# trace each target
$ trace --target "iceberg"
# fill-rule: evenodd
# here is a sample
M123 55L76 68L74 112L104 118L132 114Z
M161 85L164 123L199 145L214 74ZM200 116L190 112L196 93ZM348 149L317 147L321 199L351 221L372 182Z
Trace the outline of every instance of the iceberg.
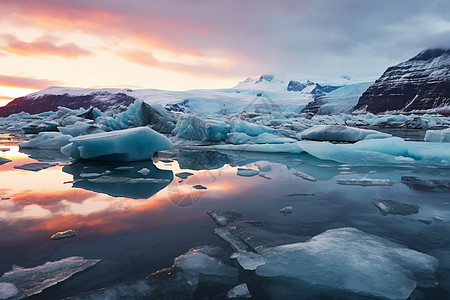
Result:
M264 133L274 134L278 134L276 130L267 126L257 124L249 122L236 119L235 119L231 121L230 126L231 124L230 132L233 133L244 133L249 136L254 137L260 135Z
M151 159L155 152L163 150L172 150L172 144L165 136L147 127L133 128L108 132L80 136L70 139L71 143L60 149L62 153L75 159L86 159L112 161L137 161Z
M450 128L446 128L448 129L440 130L427 130L425 136L424 140L428 142L450 142Z
M230 129L230 125L222 119L214 118L200 118L196 116L192 115L182 115L179 120L175 128L173 129L172 134L187 139L211 141L221 141L226 139Z
M11 271L5 273L0 279L0 299L5 299L12 297L11 299L20 299L40 293L45 289L57 284L69 278L75 274L83 271L96 265L101 260L97 259L87 259L75 256L51 262L46 262L45 264L31 268L24 268L17 266L13 266Z
M73 137L70 135L65 135L59 132L41 132L35 137L28 141L22 142L17 145L21 148L26 148L49 149L59 149L65 145L69 144L69 140Z
M438 265L438 260L429 255L409 249L401 245L364 232L354 228L340 228L328 230L312 238L306 242L283 245L271 248L261 249L260 252L266 261L264 265L258 266L255 271L258 276L285 278L304 281L313 284L351 291L359 294L390 299L407 299L416 287L433 287L436 283L434 275Z
M281 214L286 215L292 214L293 212L293 207L291 206L287 206L283 208L278 210Z
M362 129L351 127L339 125L317 125L305 130L298 135L302 139L321 141L351 142L355 142L360 141L366 139L378 139L385 138L393 136L392 135L380 132L373 130Z

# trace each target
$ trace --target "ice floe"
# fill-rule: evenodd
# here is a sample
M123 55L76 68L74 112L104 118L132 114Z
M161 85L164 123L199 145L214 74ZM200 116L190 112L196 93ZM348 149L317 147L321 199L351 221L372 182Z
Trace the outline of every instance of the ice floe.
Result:
M404 216L413 214L417 214L419 211L419 206L415 205L413 205L392 200L372 199L372 203L377 207L382 215L386 215L390 214L397 215L402 215Z
M52 167L57 165L57 163L46 163L40 162L42 163L29 163L21 165L17 165L13 167L16 169L19 169L31 171L35 171L36 172L47 168Z
M59 149L69 143L69 139L73 137L70 135L65 135L59 132L41 132L36 136L28 141L22 142L18 144L20 148L27 148L48 149Z
M392 135L372 130L363 129L346 126L338 125L317 125L305 130L298 135L303 139L322 141L352 142L360 141L366 139L377 139L391 137Z
M428 142L450 142L450 128L446 128L448 129L440 130L430 130L426 131L425 137L424 140Z
M402 176L401 178L401 182L406 185L412 189L418 190L422 190L434 192L446 192L450 191L450 180L448 179L428 179L412 176Z
M227 298L229 299L233 299L240 298L238 299L247 298L251 298L251 295L246 283L245 283L235 286L235 287L227 292Z
M13 266L11 271L4 273L2 277L0 277L0 299L8 299L7 295L9 295L10 299L21 299L41 292L45 289L57 284L69 278L75 274L83 271L97 264L101 260L97 259L87 259L75 256L62 259L57 261L47 262L45 264L31 268L25 268L17 266Z
M246 168L238 168L237 173L238 176L249 177L255 176L259 174L260 173L259 170L252 169Z
M349 290L360 294L391 299L407 299L417 286L428 287L433 287L436 283L434 276L439 261L432 256L409 249L403 246L353 228L340 228L325 231L306 242L285 245L259 250L266 262L256 268L256 274L260 276L286 278L301 280L314 284L339 289Z

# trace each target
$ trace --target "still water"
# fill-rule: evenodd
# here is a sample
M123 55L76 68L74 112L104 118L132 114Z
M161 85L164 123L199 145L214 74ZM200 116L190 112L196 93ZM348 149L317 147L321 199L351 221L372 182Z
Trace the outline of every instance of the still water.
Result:
M319 160L305 154L299 155L223 152L178 149L174 151L161 153L151 161L131 163L72 162L56 151L21 151L17 146L17 141L4 134L0 143L0 156L12 160L0 166L0 274L10 271L13 264L28 268L72 256L101 259L100 263L93 268L42 292L32 299L60 299L88 291L144 278L150 274L171 266L175 257L185 253L191 248L204 245L221 247L228 256L235 251L213 232L217 226L205 212L211 210L224 210L242 213L243 216L230 225L246 227L254 226L243 221L266 221L260 228L275 235L297 236L300 241L334 228L352 227L438 258L439 266L436 275L438 286L434 288L416 288L410 299L448 299L450 290L450 192L418 190L401 183L401 176L416 176L429 179L450 179L450 169L434 167L360 167ZM254 299L375 299L370 297L289 280L262 278L249 271L239 272L240 282L246 282ZM372 202L373 198L396 201L419 206L419 213L407 215L382 214ZM365 177L374 179L388 179L394 181L393 186L361 186L336 184L339 179L359 179ZM22 170L14 167L33 162L50 162L56 165L39 171ZM51 234L72 228L79 234L75 237L61 240L50 240ZM259 175L247 177L237 175L238 167L259 170ZM213 289L202 292L203 299L220 299L224 294ZM292 205L292 214L282 214L277 210ZM298 175L298 171L313 177L316 181ZM193 173L187 179L181 172ZM94 180L108 175L109 180ZM123 177L138 180L123 182ZM141 174L141 169L150 171L147 175ZM229 264L238 266L235 261L229 260ZM153 180L138 182L145 177ZM199 184L207 189L195 189Z

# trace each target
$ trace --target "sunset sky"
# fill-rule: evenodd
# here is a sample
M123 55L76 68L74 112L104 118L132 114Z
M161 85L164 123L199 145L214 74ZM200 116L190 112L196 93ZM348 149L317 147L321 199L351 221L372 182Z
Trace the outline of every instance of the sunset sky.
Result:
M341 76L351 76L353 82L375 80L388 67L410 58L425 48L436 47L450 47L450 1L382 0L376 1L354 0L292 0L272 1L258 0L196 1L80 0L74 1L52 0L1 0L0 5L0 101L4 104L14 98L51 85L86 87L113 87L152 88L176 90L231 87L247 77L253 77L265 73L281 74L289 78L336 82L345 80Z

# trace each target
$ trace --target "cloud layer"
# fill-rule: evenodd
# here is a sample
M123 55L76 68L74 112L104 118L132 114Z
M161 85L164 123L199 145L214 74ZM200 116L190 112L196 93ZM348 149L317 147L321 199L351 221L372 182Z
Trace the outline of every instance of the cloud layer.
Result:
M435 47L450 47L450 2L446 0L423 1L415 0L387 0L371 1L349 0L307 0L209 1L205 0L133 1L108 0L88 1L27 0L21 1L5 0L0 3L1 21L17 28L32 28L41 32L41 38L26 42L19 37L9 37L8 43L3 52L21 55L56 55L70 59L90 55L100 55L97 49L84 40L64 40L57 42L44 38L53 35L63 37L69 34L81 33L102 42L102 50L129 63L204 78L210 76L218 78L241 78L262 73L284 73L291 77L305 76L331 78L339 78L343 75L350 75L355 81L374 80L389 66L409 58L426 48Z

